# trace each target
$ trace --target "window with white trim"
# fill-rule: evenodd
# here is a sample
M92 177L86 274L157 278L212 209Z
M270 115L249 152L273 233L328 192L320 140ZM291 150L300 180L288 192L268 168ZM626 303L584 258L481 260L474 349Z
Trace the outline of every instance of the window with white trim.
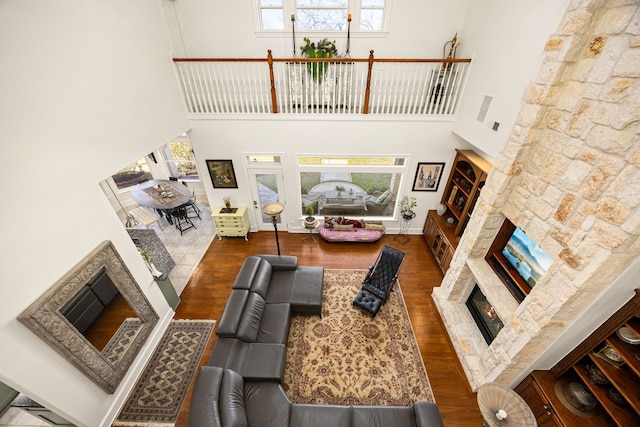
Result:
M295 19L295 31L347 31L347 19L351 14L351 31L362 31L381 32L385 30L385 17L391 0L257 0L259 11L261 30L270 31L289 31L292 27L291 21Z
M301 215L308 214L307 207L312 206L315 215L343 215L359 217L374 217L393 218L399 198L398 196L409 162L407 157L310 156L298 156L301 202Z
M195 180L199 179L198 171L196 167L196 161L191 144L187 141L177 140L179 141L172 141L163 146L160 151L161 151L166 168L169 173L169 176L178 178L181 180Z

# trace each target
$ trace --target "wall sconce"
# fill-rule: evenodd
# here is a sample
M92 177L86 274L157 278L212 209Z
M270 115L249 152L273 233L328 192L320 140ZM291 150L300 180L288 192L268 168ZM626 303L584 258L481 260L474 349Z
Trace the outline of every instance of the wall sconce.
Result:
M276 240L278 255L281 255L280 250L277 225L279 215L283 212L284 206L281 202L278 201L274 202L268 203L263 206L263 213L271 217L275 232L275 236Z

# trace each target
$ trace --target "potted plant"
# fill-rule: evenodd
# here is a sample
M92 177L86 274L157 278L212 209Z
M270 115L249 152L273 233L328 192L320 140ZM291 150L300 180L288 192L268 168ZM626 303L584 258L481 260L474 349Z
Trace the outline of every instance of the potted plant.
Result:
M300 49L307 58L329 58L333 56L339 56L335 45L335 41L330 41L326 38L322 39L317 44L311 42L309 38L305 37L304 40L306 44L301 46ZM319 83L321 83L329 65L327 62L307 62L307 68L313 79Z
M335 188L338 197L342 197L342 192L346 190L346 188L345 187L340 185L336 185Z
M415 197L410 198L405 195L400 202L400 209L402 217L406 220L410 220L415 218L416 214L412 209L417 206L417 201Z
M314 213L314 209L313 205L308 205L305 209L307 216L304 221L306 225L312 226L315 222Z

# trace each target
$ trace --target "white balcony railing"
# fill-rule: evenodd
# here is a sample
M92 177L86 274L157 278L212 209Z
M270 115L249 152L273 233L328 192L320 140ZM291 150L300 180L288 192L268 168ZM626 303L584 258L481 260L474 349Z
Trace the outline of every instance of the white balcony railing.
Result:
M269 51L269 57L244 59L238 58L174 58L188 111L192 114L381 114L451 116L455 114L471 59L446 60L436 59L375 59L372 52L368 59L337 58L323 59L291 58L274 59ZM326 66L326 71L311 72L318 66Z

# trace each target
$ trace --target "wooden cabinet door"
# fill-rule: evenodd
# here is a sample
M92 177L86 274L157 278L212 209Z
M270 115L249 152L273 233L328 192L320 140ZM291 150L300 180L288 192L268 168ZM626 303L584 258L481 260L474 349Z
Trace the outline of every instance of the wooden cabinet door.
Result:
M423 231L424 236L428 246L433 252L433 246L438 230L436 225L431 217L431 215L427 215L427 219L424 226Z

